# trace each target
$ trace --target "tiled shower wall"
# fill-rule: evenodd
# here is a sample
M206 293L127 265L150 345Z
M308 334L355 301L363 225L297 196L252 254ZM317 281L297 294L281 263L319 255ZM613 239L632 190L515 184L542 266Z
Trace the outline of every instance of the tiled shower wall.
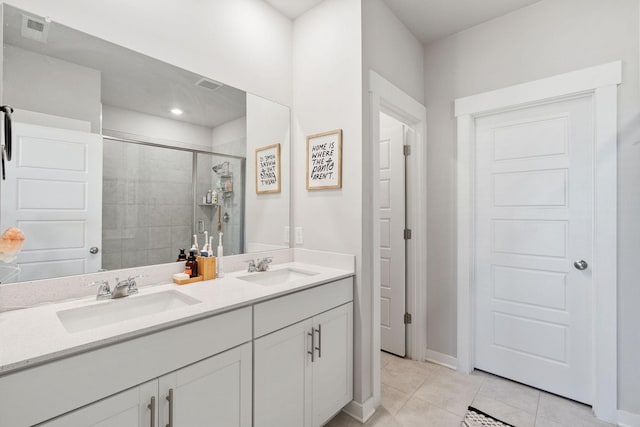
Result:
M136 266L157 264L175 261L179 248L190 248L192 224L192 152L104 140L103 198L103 268L109 270Z

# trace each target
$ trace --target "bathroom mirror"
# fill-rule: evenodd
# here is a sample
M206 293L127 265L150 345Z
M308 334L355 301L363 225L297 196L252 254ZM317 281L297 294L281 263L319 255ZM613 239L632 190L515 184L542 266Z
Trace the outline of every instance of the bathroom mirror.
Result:
M195 233L200 249L206 244L205 231L216 250L221 232L225 255L288 248L289 206L289 108L144 55L11 6L3 4L2 104L13 106L13 161L6 163L6 180L0 182L0 222L2 230L12 226L24 230L25 243L16 260L21 272L10 281L33 280L176 261L180 248L190 250ZM257 195L254 157L256 149L280 143L281 191Z

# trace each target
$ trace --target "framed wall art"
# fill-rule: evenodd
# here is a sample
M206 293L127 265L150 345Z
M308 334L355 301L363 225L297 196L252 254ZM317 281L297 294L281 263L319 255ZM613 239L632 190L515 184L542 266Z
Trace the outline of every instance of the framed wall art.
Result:
M281 174L280 143L255 149L256 194L260 194L281 193Z
M307 190L338 189L342 187L341 171L342 163L342 129L331 131L313 135L307 137L306 182L306 186Z

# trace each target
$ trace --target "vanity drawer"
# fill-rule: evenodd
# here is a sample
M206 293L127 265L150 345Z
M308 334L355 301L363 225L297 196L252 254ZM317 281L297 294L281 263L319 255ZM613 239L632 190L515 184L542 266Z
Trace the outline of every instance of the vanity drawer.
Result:
M277 298L254 305L254 339L295 323L353 300L353 278L350 277Z
M138 385L251 340L251 308L247 307L117 343L0 377L0 426L25 426L39 423L124 390Z

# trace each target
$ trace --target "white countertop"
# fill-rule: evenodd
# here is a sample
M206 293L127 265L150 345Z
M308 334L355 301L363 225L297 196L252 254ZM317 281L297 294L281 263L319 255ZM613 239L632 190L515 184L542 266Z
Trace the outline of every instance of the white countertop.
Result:
M238 276L247 275L246 271L228 273L224 278L199 282L181 286L170 283L140 288L139 293L122 299L98 301L93 297L44 305L26 309L0 313L0 376L21 369L154 332L287 294L354 275L353 271L297 262L289 262L271 266L270 271L286 268L292 268L312 272L317 274L276 285L266 286L239 279ZM56 312L80 307L103 304L117 304L122 301L173 289L202 302L118 322L118 318L104 318L104 325L90 330L71 333L66 331Z

